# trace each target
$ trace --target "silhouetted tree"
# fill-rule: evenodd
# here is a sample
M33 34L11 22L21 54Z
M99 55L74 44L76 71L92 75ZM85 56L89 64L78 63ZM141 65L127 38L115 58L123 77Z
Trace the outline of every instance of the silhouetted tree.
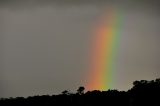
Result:
M81 94L80 95L84 94L84 92L85 88L82 86L77 89L77 94Z

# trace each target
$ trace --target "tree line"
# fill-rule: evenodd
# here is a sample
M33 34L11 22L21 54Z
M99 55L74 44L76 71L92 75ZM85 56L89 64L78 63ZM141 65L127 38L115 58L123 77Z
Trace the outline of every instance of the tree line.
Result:
M76 93L70 93L69 91L65 90L60 94L58 95L51 95L53 96L48 95L34 96L30 96L26 98L22 97L10 98L1 98L0 101L0 106L32 106L30 105L39 106L65 106L63 105L71 106L75 106L79 105L86 106L160 106L160 79L156 79L156 80L147 81L147 80L134 81L133 83L133 87L127 91L110 90L106 91L95 90L91 91L83 92L85 91L85 87L82 86L78 88Z

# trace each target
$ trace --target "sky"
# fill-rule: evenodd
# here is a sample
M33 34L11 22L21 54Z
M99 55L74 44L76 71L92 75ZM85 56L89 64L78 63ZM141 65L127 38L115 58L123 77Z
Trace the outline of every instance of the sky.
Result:
M115 81L113 88L120 90L127 90L132 87L132 82L136 80L151 80L160 77L160 41L160 10L159 6L160 4L159 0L86 0L0 0L0 74L0 97L7 97L28 96L48 94L58 94L65 90L69 90L73 92L80 86L83 86L87 83L88 77L92 77L88 69L90 64L89 56L93 53L90 50L92 40L94 35L93 33L98 22L103 15L107 14L108 8L113 8L118 11L123 11L123 24L121 38L118 50L118 55L116 71L113 77Z

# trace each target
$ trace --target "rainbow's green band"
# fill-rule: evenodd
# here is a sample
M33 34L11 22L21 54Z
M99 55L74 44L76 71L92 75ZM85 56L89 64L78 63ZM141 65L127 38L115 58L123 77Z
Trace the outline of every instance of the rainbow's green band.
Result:
M107 18L105 18L106 21L103 20L100 24L96 30L96 37L93 42L94 42L93 47L91 60L90 79L88 86L87 84L87 89L90 90L96 90L94 89L100 90L104 90L111 89L113 85L114 81L115 70L116 66L116 62L119 45L122 27L122 13L117 11L111 11L107 13Z

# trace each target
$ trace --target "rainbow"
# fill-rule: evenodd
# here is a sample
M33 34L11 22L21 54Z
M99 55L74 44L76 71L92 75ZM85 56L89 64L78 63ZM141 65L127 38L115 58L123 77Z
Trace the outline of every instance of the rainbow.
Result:
M90 78L88 83L86 87L89 90L105 90L112 89L113 84L114 82L114 78L113 78L115 73L116 63L117 56L120 39L121 34L121 30L122 24L121 26L122 20L122 15L120 12L112 10L112 11L107 12L107 15L103 16L100 22L96 25L95 35L92 42L93 42L91 53L91 59L89 73Z

